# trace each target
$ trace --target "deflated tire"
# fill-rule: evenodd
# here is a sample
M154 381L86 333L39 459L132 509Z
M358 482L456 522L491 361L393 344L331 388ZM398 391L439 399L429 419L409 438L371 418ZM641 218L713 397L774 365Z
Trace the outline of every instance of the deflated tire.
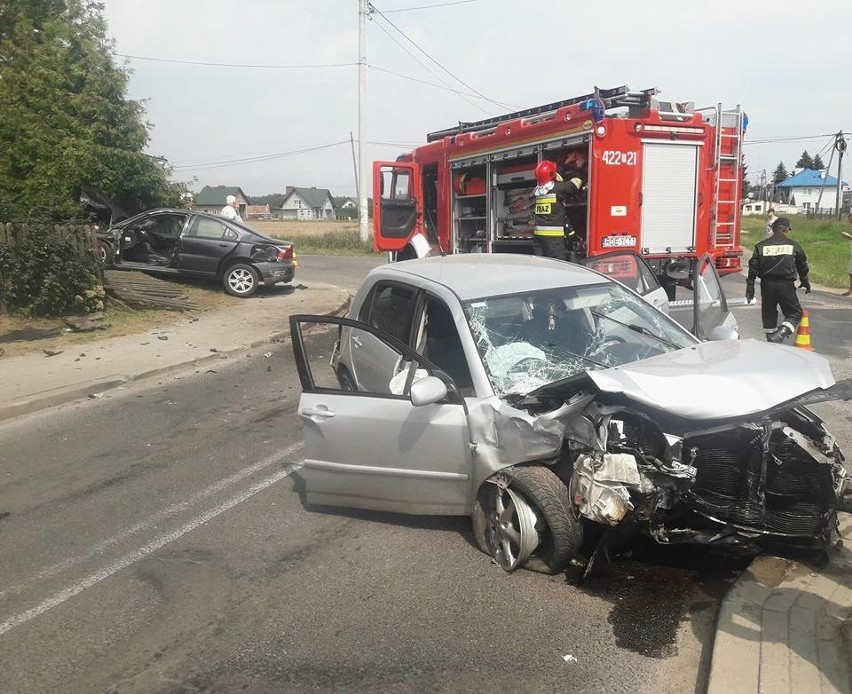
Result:
M571 506L567 488L550 469L540 466L509 468L481 486L474 509L473 517L474 531L478 545L482 551L492 556L501 567L508 571L521 567L547 574L556 574L563 570L579 548L582 541L582 527Z

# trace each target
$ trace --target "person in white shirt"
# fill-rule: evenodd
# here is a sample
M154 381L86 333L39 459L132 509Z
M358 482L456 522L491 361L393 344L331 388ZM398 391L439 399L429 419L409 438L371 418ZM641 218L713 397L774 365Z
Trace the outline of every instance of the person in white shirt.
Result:
M229 220L242 222L243 221L237 209L238 206L236 197L232 195L228 195L226 198L226 204L219 214Z
M768 211L767 223L765 229L765 233L766 237L771 237L774 232L772 226L777 218L774 208L770 208Z

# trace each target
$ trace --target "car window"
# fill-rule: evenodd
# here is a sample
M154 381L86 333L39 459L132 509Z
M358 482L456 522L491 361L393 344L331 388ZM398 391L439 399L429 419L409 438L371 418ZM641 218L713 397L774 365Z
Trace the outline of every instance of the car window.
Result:
M194 221L187 235L201 238L220 239L227 238L226 233L230 231L226 225L216 220L198 216Z
M451 312L444 302L430 296L426 302L424 332L421 348L417 351L451 377L461 395L472 395L472 380L467 360L461 340Z
M150 233L164 237L176 237L180 235L186 220L186 215L174 214L160 214L152 217L145 221L142 226Z
M416 290L412 287L390 282L379 282L373 289L361 312L360 320L384 331L405 343L409 342L413 317Z
M235 231L229 228L226 228L223 237L224 239L234 241L238 240L239 236Z
M614 283L562 288L464 302L464 309L483 364L498 395L522 395L546 384L570 377L587 370L618 366L695 344L696 340L681 326L652 307L649 303Z

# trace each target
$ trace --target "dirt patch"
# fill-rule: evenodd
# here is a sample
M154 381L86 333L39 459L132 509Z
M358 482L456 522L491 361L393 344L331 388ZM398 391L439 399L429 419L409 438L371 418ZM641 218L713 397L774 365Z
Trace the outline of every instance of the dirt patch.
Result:
M356 232L358 228L358 221L302 221L280 220L249 220L245 223L250 227L266 235L283 239L296 240L301 237L312 236L321 236L328 233L341 232Z
M104 327L92 332L81 333L71 332L60 318L30 318L14 315L8 315L0 310L0 359L33 352L57 352L75 348L106 337L113 337L147 331L172 325L196 313L221 309L238 304L247 300L227 295L218 284L191 280L174 280L175 285L198 307L191 311L179 311L160 309L149 309L128 311L111 306L106 307L104 320L100 322Z

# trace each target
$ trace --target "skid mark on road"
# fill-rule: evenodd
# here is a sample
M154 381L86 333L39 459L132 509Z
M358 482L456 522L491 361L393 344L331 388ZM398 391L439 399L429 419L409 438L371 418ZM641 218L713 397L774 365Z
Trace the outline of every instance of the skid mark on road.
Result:
M270 486L284 479L300 468L302 464L289 464L279 471L204 513L175 530L165 534L144 546L123 556L115 562L57 593L37 606L10 618L0 624L0 636L48 611L125 568L131 565L179 538Z
M98 556L111 546L131 537L137 533L155 526L170 516L185 511L206 498L225 489L270 466L283 461L294 453L304 449L300 442L267 457L256 463L245 468L230 476L212 484L182 501L158 512L144 520L96 544L85 554L70 558L46 568L22 583L10 587L0 592L0 598L6 598L17 594L34 583L50 578L83 562Z

